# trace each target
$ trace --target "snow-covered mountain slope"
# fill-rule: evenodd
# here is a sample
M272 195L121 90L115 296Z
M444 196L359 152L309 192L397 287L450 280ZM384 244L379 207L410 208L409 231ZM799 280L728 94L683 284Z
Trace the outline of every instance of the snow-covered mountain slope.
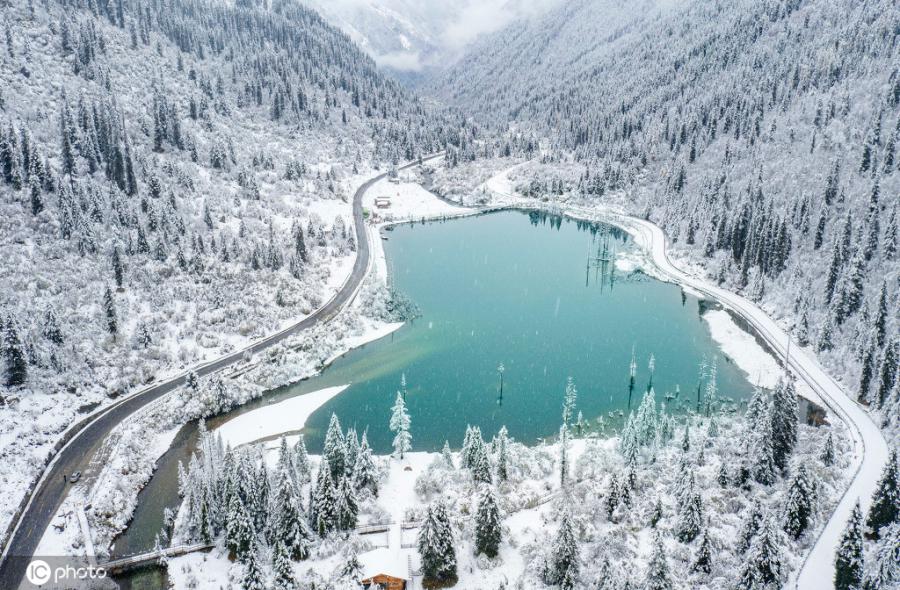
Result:
M340 31L292 0L274 2L183 0L161 3L79 0L5 3L0 86L0 380L0 463L0 489L9 494L0 510L1 528L63 429L109 397L237 347L315 309L343 282L355 256L349 195L377 161L385 165L465 140L470 134L442 111L427 108L388 77Z
M701 261L720 284L750 296L775 315L792 324L795 341L816 351L850 392L881 412L884 424L900 422L897 363L900 346L900 255L898 249L900 214L900 160L896 153L900 132L900 15L893 0L854 2L839 0L731 0L724 2L644 1L639 5L614 1L572 0L538 19L521 21L472 45L466 57L430 84L430 92L454 104L464 105L484 121L504 128L512 120L516 133L544 138L543 151L529 151L536 163L516 171L517 186L529 195L556 198L613 201L660 224L680 248Z
M324 17L347 34L373 57L378 65L405 79L417 80L424 76L426 71L439 70L456 60L466 46L483 34L495 32L518 19L533 17L558 4L561 0L451 0L444 2L422 2L414 0L301 0L306 4L320 12Z

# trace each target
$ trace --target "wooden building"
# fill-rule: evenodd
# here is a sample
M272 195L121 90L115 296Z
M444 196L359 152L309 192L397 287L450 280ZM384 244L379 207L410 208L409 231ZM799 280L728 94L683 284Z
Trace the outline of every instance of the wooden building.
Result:
M408 563L403 560L402 555L385 548L380 548L359 556L360 564L362 566L363 576L359 583L367 590L407 590L410 584Z

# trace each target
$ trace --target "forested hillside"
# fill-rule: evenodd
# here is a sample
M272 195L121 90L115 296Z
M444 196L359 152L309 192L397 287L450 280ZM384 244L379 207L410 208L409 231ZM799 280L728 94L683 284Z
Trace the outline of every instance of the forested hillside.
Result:
M4 492L21 493L61 430L112 395L238 347L314 310L343 282L355 251L350 204L351 193L372 170L460 143L470 133L447 113L428 108L376 70L375 64L344 35L292 0L259 1L18 0L2 3L3 48L0 63L0 320L2 364L0 459L5 465L0 483ZM4 502L2 525L19 499Z
M722 2L646 2L635 4L573 0L536 22L522 22L476 44L463 61L432 83L431 91L449 102L466 106L486 123L513 130L518 136L543 138L543 150L513 176L522 193L551 200L580 200L621 205L662 225L679 250L698 260L719 283L748 295L791 324L797 344L813 348L861 401L883 411L884 425L900 423L897 362L900 351L900 257L897 250L900 196L900 13L892 0L856 2L832 0L733 0Z

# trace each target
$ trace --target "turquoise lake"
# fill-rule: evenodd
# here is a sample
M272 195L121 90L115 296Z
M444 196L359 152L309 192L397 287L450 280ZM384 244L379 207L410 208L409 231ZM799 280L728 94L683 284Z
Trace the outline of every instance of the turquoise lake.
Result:
M479 426L488 440L504 424L515 439L529 444L558 433L566 380L572 376L579 391L577 408L591 424L600 416L614 429L628 408L629 368L634 350L636 373L633 407L637 407L650 379L649 358L654 357L653 386L660 404L670 393L669 411L680 412L695 408L699 363L717 358L718 390L726 404L749 397L752 387L742 372L723 357L701 316L706 304L676 286L652 278L639 271L615 271L614 258L635 251L627 234L609 226L582 223L554 216L507 211L449 221L399 225L386 233L385 249L394 285L419 306L422 315L389 336L348 352L317 376L271 392L231 412L208 420L211 429L234 417L264 405L333 385L353 384L309 417L304 431L310 452L319 453L331 414L336 412L343 426L367 431L370 443L378 453L389 453L392 436L387 422L404 373L408 384L407 403L412 420L413 450L439 450L446 439L458 449L468 424ZM197 443L196 422L183 427L140 495L132 523L114 544L113 553L119 556L150 549L166 508L177 508L177 462L187 463ZM152 570L120 581L125 588L155 588L162 584L159 570ZM498 367L504 364L502 400Z

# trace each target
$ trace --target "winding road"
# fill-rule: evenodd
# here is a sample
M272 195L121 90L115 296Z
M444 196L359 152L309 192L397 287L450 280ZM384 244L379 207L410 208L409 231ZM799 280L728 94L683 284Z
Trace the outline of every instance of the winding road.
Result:
M27 566L47 528L66 495L67 489L63 476L82 468L86 461L98 451L104 440L117 425L139 410L183 385L189 372L194 371L200 376L209 375L237 363L247 355L257 353L283 341L287 338L330 320L352 301L367 272L371 255L368 236L364 220L362 202L363 195L373 184L386 177L386 173L370 178L355 191L352 208L358 251L351 274L335 295L315 312L284 329L231 354L193 367L177 376L134 393L103 408L69 429L65 435L68 440L46 467L36 486L29 492L27 505L16 521L0 562L0 589L12 589L20 587ZM442 154L425 156L424 161L440 158ZM402 170L418 165L414 162L398 168Z
M656 268L675 282L689 287L720 303L744 320L783 361L787 358L788 369L817 395L832 414L845 424L852 443L852 455L849 468L853 470L852 479L797 571L792 572L785 587L800 590L822 590L833 587L834 557L846 524L858 500L865 515L889 455L888 443L868 412L833 379L813 355L796 345L790 346L790 335L754 303L743 297L713 285L678 268L668 256L666 235L661 228L651 222L607 209L568 207L566 213L583 219L597 219L624 228L647 253ZM502 196L516 200L520 197L494 189L488 189ZM528 201L520 201L520 206L529 207Z
M820 590L833 587L834 557L841 536L855 504L859 500L864 513L870 503L879 478L889 456L888 446L880 430L863 407L850 397L819 363L815 357L796 345L791 347L788 361L789 369L815 392L832 413L846 424L853 444L853 453L850 466L854 471L852 481L841 497L833 513L806 556L799 570L793 573L787 586L800 590ZM609 221L627 230L646 251L657 268L676 282L690 287L719 302L745 320L783 360L788 355L789 335L755 304L738 295L712 285L681 270L673 264L668 255L666 237L662 229L651 222L619 214L605 214Z

